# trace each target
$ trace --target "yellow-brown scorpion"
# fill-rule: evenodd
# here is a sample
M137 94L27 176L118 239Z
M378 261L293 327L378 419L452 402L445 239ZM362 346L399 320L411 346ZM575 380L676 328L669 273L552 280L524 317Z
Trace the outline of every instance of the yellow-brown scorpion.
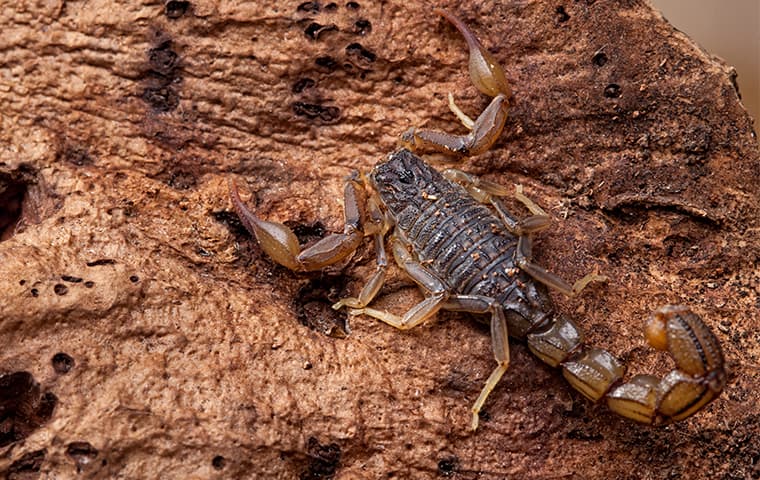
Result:
M458 155L476 155L488 149L499 136L506 121L510 91L503 70L462 21L444 10L435 10L462 33L470 50L469 69L472 82L480 91L494 99L475 121L466 116L448 95L450 108L470 132L463 136L428 130L410 129L401 136L402 148L391 154L366 177L354 174L345 184L345 228L302 250L294 233L284 225L259 219L241 200L234 183L230 182L231 200L241 220L272 260L294 271L316 271L347 258L367 236L373 237L378 267L356 298L343 298L333 308L349 307L354 314L367 314L403 331L421 324L441 310L477 313L490 324L492 347L497 364L472 407L472 428L477 429L480 409L509 366L508 334L525 342L536 356L553 367L560 367L568 383L593 402L605 399L610 411L644 424L659 425L688 418L719 396L727 381L720 343L701 319L685 306L664 306L655 311L646 328L646 338L652 347L669 352L676 367L661 379L652 375L638 375L623 382L625 368L617 358L605 350L586 345L578 325L553 309L547 286L572 296L590 282L605 279L598 275L588 275L572 286L531 261L531 235L549 226L550 217L518 188L514 195L532 214L519 220L506 209L500 198L509 194L506 188L454 169L437 171L411 151L429 150ZM388 266L386 236L390 230L389 244L396 263L423 290L425 298L401 316L367 307L383 286Z

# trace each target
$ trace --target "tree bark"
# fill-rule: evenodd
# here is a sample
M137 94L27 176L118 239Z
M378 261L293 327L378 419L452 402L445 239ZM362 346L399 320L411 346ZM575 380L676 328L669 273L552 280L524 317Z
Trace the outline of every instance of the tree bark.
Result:
M479 431L469 432L469 409L494 364L487 331L464 314L439 314L436 321L403 333L366 317L332 312L329 303L358 290L374 268L371 245L365 243L351 260L323 273L300 275L273 264L240 225L228 198L227 181L233 178L261 217L290 224L304 242L342 228L341 183L352 170L367 171L395 148L397 136L410 126L457 130L445 96L451 91L465 112L476 114L488 103L468 82L464 41L425 1L261 2L217 1L117 2L49 0L3 7L0 37L0 466L8 478L480 478L756 478L760 475L760 327L759 152L752 122L739 99L734 71L674 29L645 1L438 2L462 18L504 66L514 94L506 130L489 153L461 162L460 168L508 186L518 183L556 218L553 228L536 238L535 259L568 280L596 270L612 279L571 299L555 295L559 309L586 329L588 340L627 361L630 374L666 370L643 343L643 323L651 310L668 302L690 305L717 332L729 363L730 382L723 396L689 421L658 429L634 425L583 399L519 342L512 342L512 366L487 402ZM399 313L420 298L415 286L395 269L376 304Z

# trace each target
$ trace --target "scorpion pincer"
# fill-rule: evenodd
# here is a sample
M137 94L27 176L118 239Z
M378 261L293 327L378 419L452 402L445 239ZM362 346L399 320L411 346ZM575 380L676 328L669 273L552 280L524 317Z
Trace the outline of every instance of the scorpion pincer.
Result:
M294 233L282 224L261 220L242 203L234 183L230 182L231 200L241 220L272 260L295 271L314 271L346 259L368 235L373 238L376 255L376 270L356 297L341 299L333 308L349 307L353 313L369 315L399 329L410 329L433 317L440 309L475 313L489 323L496 365L472 408L472 428L477 429L480 409L509 366L508 334L527 343L530 350L548 365L561 368L566 380L593 403L605 399L610 411L644 424L659 425L688 418L719 396L727 381L720 343L702 319L685 306L664 306L655 311L645 330L647 341L655 348L669 352L676 367L662 378L651 375L637 375L624 382L625 366L608 351L586 345L580 327L554 309L548 291L550 287L568 295L576 295L587 283L606 279L593 273L571 285L531 261L531 236L549 225L550 217L518 189L514 195L532 214L519 220L506 209L500 198L510 194L505 187L450 168L439 173L411 150L473 155L487 150L499 136L506 120L510 93L503 70L462 21L444 10L435 10L462 32L470 51L469 69L472 82L480 91L494 99L474 122L462 112L449 94L450 108L470 132L459 135L412 128L400 136L403 147L378 164L368 176L353 175L345 182L345 231L331 234L302 251ZM382 288L389 262L386 250L387 233L395 263L419 285L426 297L401 316L367 307Z

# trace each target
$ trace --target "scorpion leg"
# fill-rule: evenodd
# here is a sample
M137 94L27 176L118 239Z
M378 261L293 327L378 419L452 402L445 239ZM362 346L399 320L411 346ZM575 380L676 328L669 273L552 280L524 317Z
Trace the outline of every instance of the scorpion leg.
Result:
M579 293L590 283L595 281L602 282L609 280L606 276L593 273L588 274L571 285L563 279L557 275L532 262L532 240L530 236L519 236L518 245L515 254L515 262L518 267L537 281L559 291L565 295L572 297Z
M352 310L352 314L365 314L382 321L401 330L407 330L419 325L437 313L442 307L449 296L447 288L443 281L417 261L410 255L405 244L398 238L393 239L393 251L397 264L428 294L426 298L408 310L402 317L392 313L370 308L363 308Z
M344 259L354 252L363 238L362 208L360 202L360 192L364 188L355 176L347 180L344 188L345 218L344 232L330 234L301 252L297 238L293 232L283 224L261 220L242 202L235 184L231 179L228 183L232 203L242 223L249 232L254 235L264 251L277 263L295 271L315 271Z
M526 205L534 214L522 220L518 220L513 217L498 197L506 196L510 194L507 188L497 183L483 180L476 176L457 169L447 169L442 172L444 177L451 181L462 185L473 198L481 203L493 205L504 225L510 233L518 236L543 230L551 224L551 217L533 202L522 194L522 188L518 187L515 197Z
M508 368L510 359L509 355L508 330L503 308L495 299L478 295L452 295L442 307L447 310L475 313L491 313L490 327L491 331L492 347L497 366L490 375L472 408L472 430L476 430L479 422L479 414L487 398L498 383Z
M483 93L494 98L474 122L457 107L453 100L453 96L449 95L449 106L462 123L471 131L465 135L458 135L430 130L411 128L400 137L401 144L411 150L425 149L468 156L484 152L495 142L503 129L508 114L508 98L511 93L502 68L463 22L455 16L441 9L435 9L434 12L444 17L458 29L469 46L469 70L472 83Z
M377 268L374 274L366 283L357 297L350 297L341 299L332 306L333 309L338 310L345 306L356 309L364 308L371 302L380 290L385 281L388 262L385 246L385 235L391 224L391 220L381 212L375 197L378 194L374 193L368 198L368 213L370 224L377 226L372 234L374 241Z
M698 316L683 306L665 306L655 311L646 329L647 341L655 348L667 351L674 360L676 368L661 379L652 375L636 375L627 382L620 384L625 368L616 358L604 350L585 347L581 332L573 322L561 317L539 331L527 334L527 339L530 350L549 365L562 368L564 376L573 387L595 403L605 397L608 407L619 415L645 424L656 425L682 420L694 414L720 395L726 383L726 374L721 347L716 337Z

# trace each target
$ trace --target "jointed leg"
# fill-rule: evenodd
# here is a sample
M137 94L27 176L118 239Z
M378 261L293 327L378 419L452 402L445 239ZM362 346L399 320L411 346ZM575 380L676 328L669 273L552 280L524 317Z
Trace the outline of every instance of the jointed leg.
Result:
M479 421L479 413L489 395L507 370L509 365L509 349L507 324L502 307L494 299L476 295L456 295L451 297L443 307L448 310L463 311L474 313L491 313L490 325L493 351L497 366L491 373L472 408L472 430L477 429Z
M588 274L571 285L555 274L550 272L531 261L532 239L528 236L521 236L518 241L518 245L515 256L515 262L518 267L537 281L557 290L570 297L577 295L585 286L594 281L603 282L609 279L605 276L594 273Z
M358 297L351 297L342 299L332 306L336 311L345 306L357 309L366 307L374 298L380 290L385 281L386 272L388 260L385 248L385 235L390 225L390 221L382 212L373 196L368 199L368 214L370 221L368 222L375 226L373 235L376 257L377 268L375 272L362 289Z

